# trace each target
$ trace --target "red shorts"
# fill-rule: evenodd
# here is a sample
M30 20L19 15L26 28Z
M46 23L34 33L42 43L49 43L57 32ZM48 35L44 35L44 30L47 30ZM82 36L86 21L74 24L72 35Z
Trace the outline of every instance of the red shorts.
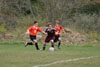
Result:
M46 43L49 43L50 41L55 39L55 36L47 36L45 40Z

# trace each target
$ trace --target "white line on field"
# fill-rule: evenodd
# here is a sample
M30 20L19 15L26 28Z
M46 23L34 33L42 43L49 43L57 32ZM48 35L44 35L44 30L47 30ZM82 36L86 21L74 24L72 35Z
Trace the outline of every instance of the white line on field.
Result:
M32 66L35 67L41 67L48 66L60 63L65 63L69 62L76 61L80 60L85 59L97 58L100 57L100 56L91 56L87 57L84 57L71 59L66 60L56 61L51 63L40 65Z

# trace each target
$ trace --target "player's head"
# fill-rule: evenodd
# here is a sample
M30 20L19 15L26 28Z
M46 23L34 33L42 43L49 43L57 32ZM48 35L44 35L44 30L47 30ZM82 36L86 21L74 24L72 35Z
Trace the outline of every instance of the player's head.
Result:
M59 24L59 20L56 20L56 26L60 25Z
M34 21L33 25L36 26L38 26L38 22L36 21Z
M50 23L48 23L47 26L48 28L52 28L52 24Z

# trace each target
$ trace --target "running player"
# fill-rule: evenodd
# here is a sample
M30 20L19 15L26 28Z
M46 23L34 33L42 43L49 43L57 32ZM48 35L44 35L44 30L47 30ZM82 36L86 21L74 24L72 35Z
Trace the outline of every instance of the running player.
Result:
M38 46L38 43L36 38L37 34L37 32L41 32L45 34L46 33L42 31L38 26L38 22L36 21L35 20L33 26L32 26L27 30L26 34L29 34L30 38L30 40L33 42L26 42L25 47L29 45L31 45L35 44L36 49L39 50L40 50Z
M43 47L43 50L45 50L46 46L47 43L51 42L51 47L55 48L54 47L54 41L55 35L55 31L58 31L56 29L52 28L52 24L50 22L47 26L46 30L45 28L45 33L47 33L46 39L45 39Z
M60 34L61 36L61 31L63 31L65 35L65 32L63 28L63 26L62 28L59 24L59 22L60 21L56 20L56 26L54 27L57 31L55 33L55 37L54 42L58 42L58 49L61 49L60 44L61 46L61 41Z

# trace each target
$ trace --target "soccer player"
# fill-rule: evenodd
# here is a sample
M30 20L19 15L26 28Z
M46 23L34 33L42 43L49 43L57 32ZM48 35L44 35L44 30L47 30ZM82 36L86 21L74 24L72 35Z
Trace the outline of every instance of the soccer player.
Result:
M50 42L51 42L51 47L55 48L54 47L54 41L55 35L55 31L58 31L56 29L52 28L52 24L50 22L47 26L46 30L45 28L45 33L47 33L47 35L44 42L43 49L44 51L46 47L46 44Z
M65 32L63 28L63 26L62 28L59 24L59 20L56 20L56 26L54 27L57 31L55 33L55 37L54 42L58 42L58 49L61 49L60 44L61 46L61 41L60 34L61 36L61 31L63 31L65 35Z
M26 42L25 47L29 45L31 45L35 44L36 49L39 50L40 50L38 46L38 43L36 38L37 34L37 32L41 32L45 34L46 33L42 31L38 26L38 22L36 21L34 21L33 26L32 26L27 30L26 34L29 34L30 38L30 40L33 42Z

